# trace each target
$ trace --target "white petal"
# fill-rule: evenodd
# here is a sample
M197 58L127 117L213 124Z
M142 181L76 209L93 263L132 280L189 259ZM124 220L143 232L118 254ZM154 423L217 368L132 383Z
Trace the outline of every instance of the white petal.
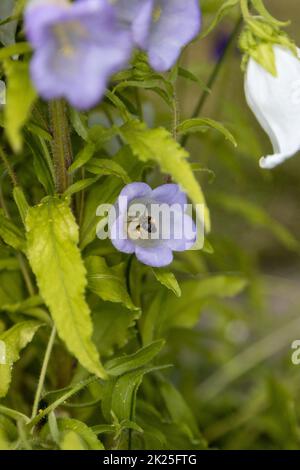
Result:
M276 45L274 48L277 71L277 77L273 76L257 63L254 59L250 58L247 68L245 79L245 93L247 102L262 127L268 135L273 145L274 154L261 158L260 165L263 168L272 168L276 166L294 155L300 148L300 61L289 49ZM300 58L300 49L297 49L298 55Z

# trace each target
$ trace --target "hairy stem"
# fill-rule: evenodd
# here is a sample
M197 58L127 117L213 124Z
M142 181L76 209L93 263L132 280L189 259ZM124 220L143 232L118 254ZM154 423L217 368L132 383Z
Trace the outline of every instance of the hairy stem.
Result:
M31 419L32 419L36 416L38 412L38 408L45 380L48 365L55 339L56 334L56 330L55 326L53 326L49 339L46 350L42 365L41 371L35 396L33 406Z
M72 153L68 120L66 112L66 103L62 100L52 100L49 105L51 124L53 139L52 149L55 168L56 189L61 195L67 189L70 183L70 176L67 171L72 161Z
M227 54L230 49L233 42L238 34L243 23L243 18L241 15L234 27L226 45L220 58L216 64L208 80L205 88L198 102L195 107L191 117L196 118L200 113L209 95L210 91L216 80L218 76L225 58ZM191 134L186 134L182 139L181 144L185 146Z

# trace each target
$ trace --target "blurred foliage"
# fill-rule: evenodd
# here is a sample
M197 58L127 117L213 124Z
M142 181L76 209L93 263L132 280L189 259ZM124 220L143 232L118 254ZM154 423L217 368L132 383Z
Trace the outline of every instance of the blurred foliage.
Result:
M211 90L205 84L215 69L221 39L229 37L240 18L240 1L201 0L206 36L195 41L184 52L179 65L166 75L155 74L149 67L143 54L137 53L129 69L116 75L103 102L89 113L80 113L62 104L61 126L50 121L48 105L37 98L28 84L27 64L30 54L21 26L21 2L15 2L10 13L0 11L0 19L15 15L0 30L1 78L7 79L8 103L1 111L0 222L0 346L5 343L10 365L0 365L0 449L298 449L300 444L298 392L300 388L299 370L291 361L292 343L300 333L299 300L299 157L270 172L259 170L258 161L269 143L247 108L243 93L242 55L237 49L238 33L227 50ZM145 180L155 187L165 180L164 171L184 186L193 203L206 199L212 226L203 250L177 254L173 264L166 270L152 269L115 250L110 242L96 240L96 208L101 203L113 203L124 185L130 181ZM57 196L57 162L53 142L61 138L75 157L64 178L68 185L62 197ZM264 2L272 15L287 20L299 13L298 1ZM200 96L205 96L199 116L192 115ZM41 370L45 354L53 349L47 370ZM292 23L286 30L297 40L297 25ZM58 336L51 335L52 318L58 330ZM44 384L37 393L37 382L44 373ZM188 134L184 149L179 145ZM67 135L58 135L65 125ZM17 53L19 61L11 60Z

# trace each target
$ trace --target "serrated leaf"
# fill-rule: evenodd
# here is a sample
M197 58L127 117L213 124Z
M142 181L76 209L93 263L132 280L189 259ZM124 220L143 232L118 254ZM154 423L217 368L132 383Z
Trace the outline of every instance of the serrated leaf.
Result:
M106 375L100 362L97 350L91 339L92 335L92 323L89 309L84 296L86 284L86 271L78 247L78 227L67 202L56 197L47 197L39 205L29 209L26 219L26 223L28 246L28 259L36 276L40 292L48 307L56 325L59 336L63 339L69 349L86 369L102 378Z
M4 67L8 82L7 87L7 102L4 109L5 129L10 144L15 152L19 152L22 148L22 137L21 130L28 118L30 111L37 96L30 79L29 71L29 67L27 63L18 61L6 60L4 63Z
M25 235L12 221L5 216L2 210L0 210L0 236L4 241L8 245L12 247L17 250L24 251L26 242Z
M231 142L234 147L236 147L237 143L234 137L231 132L227 130L223 124L209 118L194 118L183 121L179 124L177 128L177 132L184 135L189 133L202 132L210 128L216 130L222 134L225 138Z
M102 299L106 301L121 303L129 309L136 310L140 309L134 305L127 291L126 282L124 271L124 263L113 267L108 267L104 259L99 256L88 256L85 260L87 271L88 288Z
M156 278L159 282L170 290L173 291L176 296L179 297L181 296L181 290L177 280L174 274L171 272L161 268L152 268L152 270Z
M104 450L104 446L99 440L93 430L84 423L76 419L62 418L57 421L59 430L63 435L62 440L59 447L63 450L88 450L86 449L95 450Z
M162 171L171 175L175 182L181 185L184 191L187 193L194 204L204 204L205 208L205 225L208 232L210 229L210 218L208 209L206 205L203 193L199 185L187 160L188 155L187 151L183 148L174 140L169 132L165 128L148 129L145 124L136 120L131 120L120 128L120 134L129 144L134 154L142 161L154 161L158 163Z
M12 366L19 358L19 353L32 339L36 331L42 324L41 322L33 321L25 321L16 324L11 328L0 335L0 342L1 348L4 352L2 359L0 362L0 397L6 396L11 380Z
M106 369L110 375L114 376L118 376L123 374L134 370L138 368L146 365L150 363L155 356L159 353L165 344L165 340L158 340L153 342L142 348L135 353L131 355L126 356L112 359L106 363Z

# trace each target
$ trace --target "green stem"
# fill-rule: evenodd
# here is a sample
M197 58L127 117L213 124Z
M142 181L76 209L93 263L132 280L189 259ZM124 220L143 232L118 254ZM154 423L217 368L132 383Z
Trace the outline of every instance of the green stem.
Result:
M230 36L222 54L220 58L216 64L208 80L205 88L197 104L196 105L192 114L192 118L196 118L200 113L210 93L210 91L214 84L218 76L225 58L226 58L227 54L230 49L233 42L238 34L243 23L243 16L240 16ZM185 146L191 134L186 134L182 139L181 144Z
M38 408L44 384L48 366L55 339L56 333L56 328L53 326L49 339L46 350L44 358L40 375L38 384L34 400L31 419L32 419L36 416L38 412Z
M63 100L52 100L49 105L51 123L53 138L53 142L52 147L55 170L56 188L59 194L63 194L70 184L70 176L67 171L72 161L72 154L68 118L67 120L66 106Z
M90 384L99 380L100 379L96 376L92 376L87 379L74 386L74 387L63 395L58 399L43 410L32 419L30 421L26 426L30 429L40 422L41 419L46 416L52 411L62 404L69 398Z
M30 275L26 262L22 254L23 253L19 253L18 252L17 257L22 274L28 291L30 295L31 296L35 295L35 291Z
M0 148L0 157L7 171L7 172L11 179L13 186L17 186L18 184L16 176L9 162L5 153L1 147Z

